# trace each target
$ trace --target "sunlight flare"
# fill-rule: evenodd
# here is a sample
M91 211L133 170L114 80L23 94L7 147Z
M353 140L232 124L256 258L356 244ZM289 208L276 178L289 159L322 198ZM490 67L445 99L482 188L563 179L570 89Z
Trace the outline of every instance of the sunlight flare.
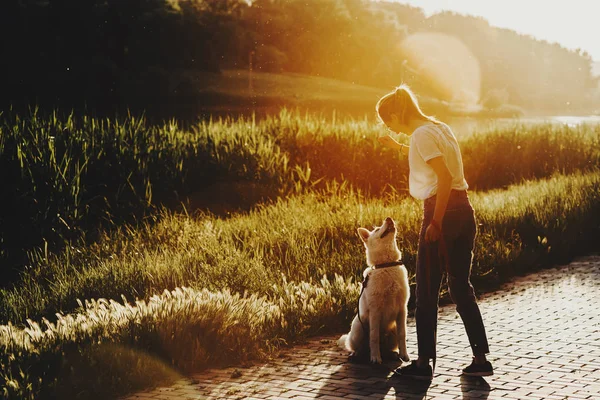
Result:
M429 80L432 86L440 95L443 100L457 103L467 108L476 108L479 103L481 87L481 78L480 67L478 59L460 39L446 34L438 33L420 32L409 36L400 44L401 50L410 64L421 74L423 79Z

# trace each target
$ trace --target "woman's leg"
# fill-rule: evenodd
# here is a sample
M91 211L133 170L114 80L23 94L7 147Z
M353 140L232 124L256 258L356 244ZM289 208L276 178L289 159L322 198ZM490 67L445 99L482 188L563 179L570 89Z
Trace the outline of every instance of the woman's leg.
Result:
M470 281L471 266L476 230L476 224L473 211L468 209L449 212L444 220L444 229L448 228L448 235L446 235L448 254L448 285L450 295L464 324L474 356L478 357L485 362L485 354L489 353L489 347L484 325L473 287Z
M416 287L416 307L415 316L417 333L419 364L422 364L430 359L436 358L437 321L438 313L438 303L441 278L440 267L438 253L438 243L426 243L424 237L426 229L430 221L429 215L426 213L421 230L420 235L418 249L416 275L417 284Z

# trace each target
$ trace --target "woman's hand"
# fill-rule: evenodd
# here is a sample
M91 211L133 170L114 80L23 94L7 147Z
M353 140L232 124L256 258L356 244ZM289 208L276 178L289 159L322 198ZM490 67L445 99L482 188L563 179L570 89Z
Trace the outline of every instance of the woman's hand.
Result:
M392 137L389 135L384 136L378 137L378 141L382 144L393 149L400 150L404 155L408 154L408 150L409 146L401 144Z
M378 141L382 144L388 147L394 148L398 148L402 145L399 143L393 138L389 135L384 135L386 136L382 136L378 137Z
M432 221L428 226L426 229L425 236L425 241L429 243L438 241L440 239L441 233L440 225L436 222Z

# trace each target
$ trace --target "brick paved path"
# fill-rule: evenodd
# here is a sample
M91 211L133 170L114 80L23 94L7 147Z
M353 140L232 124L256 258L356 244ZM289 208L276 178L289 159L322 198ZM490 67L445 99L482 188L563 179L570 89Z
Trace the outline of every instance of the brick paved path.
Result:
M393 376L390 370L399 364L388 364L384 367L348 364L347 353L337 348L336 341L339 335L317 338L287 351L275 361L246 368L233 368L203 371L168 388L161 388L133 395L127 399L305 399L493 399L600 399L600 256L592 256L579 259L569 265L547 270L517 279L496 292L481 296L479 301L490 341L492 354L489 358L495 366L495 376L483 378L460 377L460 368L470 361L470 351L462 323L452 305L440 308L438 332L438 363L432 384L414 382ZM408 343L411 357L416 357L416 339L414 318L409 318Z

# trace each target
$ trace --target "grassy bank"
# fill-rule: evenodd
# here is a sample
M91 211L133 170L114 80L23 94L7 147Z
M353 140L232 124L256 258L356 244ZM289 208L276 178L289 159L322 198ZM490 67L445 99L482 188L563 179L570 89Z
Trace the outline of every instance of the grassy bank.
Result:
M254 185L271 188L268 195L275 197L290 190L288 186L294 184L295 170L288 165L288 158L274 141L247 121L204 123L197 125L191 132L180 129L176 124L148 125L145 120L131 117L120 120L99 120L94 118L52 115L43 117L35 114L23 119L16 115L6 116L0 127L0 168L3 178L4 189L0 195L2 210L0 260L5 260L1 273L7 276L6 263L23 263L23 250L46 246L51 250L61 249L65 244L83 237L93 239L99 229L129 222L148 214L158 204L178 202L193 190L200 190L219 182L250 182Z
M43 259L13 289L1 291L2 316L14 323L0 327L2 375L0 381L8 398L50 398L58 393L84 398L127 391L152 382L142 380L144 369L180 371L263 356L280 344L307 335L346 328L355 310L360 272L364 267L364 251L355 233L356 227L377 224L389 214L398 221L399 239L412 280L420 214L420 203L405 197L372 198L331 184L328 191L294 196L224 220L206 214L195 217L167 212L138 229L123 229L104 236L96 245L72 248L68 253ZM490 284L533 268L567 261L574 255L598 246L593 240L600 232L600 174L596 173L557 175L545 180L525 182L502 190L471 193L480 226L473 271L476 285ZM73 312L69 315L53 316L56 311ZM79 301L93 298L120 299ZM19 325L31 317L25 328Z
M263 115L276 114L282 107L293 108L316 113L330 113L334 110L339 114L349 115L359 117L372 114L375 104L379 98L393 89L360 85L351 82L311 75L292 73L274 73L243 70L224 70L219 73L214 73L193 71L184 78L181 87L195 101L189 101L173 109L169 115L176 115L180 118L187 119L200 113L206 115L247 115L253 111ZM504 118L520 117L524 111L517 106L506 104L494 109L479 109L471 107L466 109L460 105L420 95L419 101L425 112L441 117ZM152 110L155 114L164 115L165 109Z
M247 210L263 201L302 192L311 188L323 189L334 180L347 183L369 196L405 194L408 169L407 162L398 153L381 147L375 140L385 129L367 120L326 118L285 111L257 122L251 119L204 121L185 129L174 123L154 125L133 117L103 120L87 117L32 114L24 118L10 114L3 115L0 127L0 165L4 189L0 194L1 217L0 234L0 275L4 282L12 281L23 266L32 264L25 254L35 248L59 251L80 239L95 240L99 231L153 215L156 207L163 205L173 208L183 202L191 209L200 208L223 214L235 209ZM515 124L472 135L461 141L468 181L473 189L494 189L527 179L545 178L556 172L568 173L593 169L600 161L600 127L541 125L528 126Z

